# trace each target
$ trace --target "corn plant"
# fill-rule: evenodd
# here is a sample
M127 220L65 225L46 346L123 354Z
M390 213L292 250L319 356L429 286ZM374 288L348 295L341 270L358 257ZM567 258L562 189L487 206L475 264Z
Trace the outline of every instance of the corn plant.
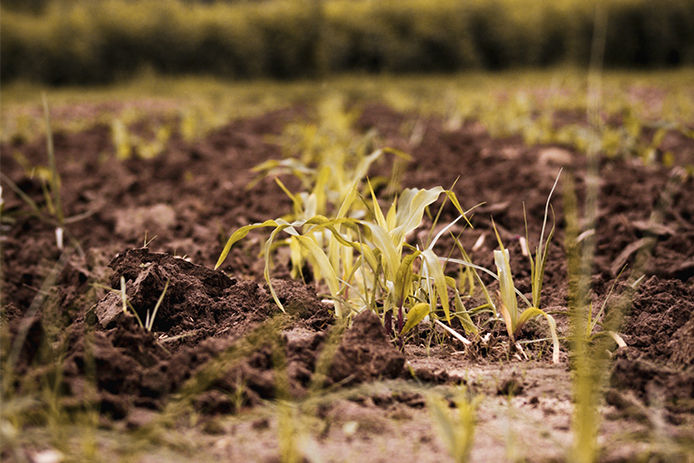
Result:
M394 148L371 149L374 136L373 132L358 137L351 129L356 113L344 110L341 98L332 96L322 99L318 105L318 124L294 124L287 127L283 136L277 141L285 147L285 157L281 159L271 159L256 166L251 170L259 175L249 184L249 188L266 176L292 175L300 181L303 191L293 197L294 213L293 218L308 217L318 214L329 216L340 206L351 190L354 182L365 178L372 164L385 154L391 154L408 161L410 156Z
M555 190L561 174L560 170L550 191L545 205L543 221L539 240L534 258L531 252L527 252L531 270L532 305L535 307L540 307L540 300L546 261L548 253L548 248L554 234L554 222L545 242L544 239L550 205L551 198ZM525 219L526 227L526 243L529 242L528 238L527 221ZM525 215L525 207L524 209L524 217ZM499 238L498 232L496 235ZM501 243L500 239L497 240Z
M301 160L293 158L278 160L269 160L253 168L253 171L260 173L264 176L290 174L298 178L306 190L296 194L291 194L280 180L276 178L276 182L290 198L293 204L293 218L310 217L317 214L328 215L335 212L335 208L341 204L353 188L356 179L361 179L365 178L372 164L385 154L392 154L404 159L409 159L408 155L398 150L390 148L383 148L374 151L370 154L357 156L355 162L347 165L331 156L327 156L320 160L320 164L313 166L304 164ZM356 184L360 191L361 181ZM255 181L249 185L253 186Z
M508 249L494 250L494 259L498 274L499 286L499 309L505 324L511 343L515 344L517 335L525 324L532 319L538 316L543 316L548 322L553 343L553 363L559 363L559 343L556 328L556 323L553 317L537 307L532 306L527 299L523 298L529 307L522 311L518 308L517 291L514 284L510 266L510 259Z
M445 318L450 324L451 316L448 290L458 293L455 280L445 275L442 259L435 254L433 248L440 236L465 215L456 197L451 191L438 187L427 189L405 189L384 215L373 189L369 188L371 200L361 197L357 191L357 184L353 183L352 187L333 219L318 215L290 222L283 219L277 219L241 227L230 236L218 260L216 269L224 262L233 245L257 228L273 228L263 248L265 259L265 277L278 308L285 310L271 285L272 252L277 244L289 245L292 262L305 261L310 264L315 278L326 286L334 303L336 317L340 317L366 309L374 310L387 317L397 313L399 333L407 333L428 315L435 316L434 312L440 303ZM439 199L442 194L446 196L460 213L459 218L449 224L423 249L407 244L407 237L421 225L425 209ZM463 319L466 330L477 331L458 296L456 302L456 316ZM368 206L371 219L360 219L349 216L355 209L360 210ZM280 232L290 236L284 240L279 240ZM404 324L406 311L409 319Z
M153 137L149 138L143 137L129 131L127 123L136 117L133 115L127 114L121 118L113 118L110 123L112 140L116 150L116 157L120 160L127 160L134 154L143 159L151 159L155 158L163 152L172 134L172 128L170 124L164 124L157 128Z
M500 250L494 250L494 258L499 284L499 310L505 323L508 335L513 345L517 336L524 325L530 320L542 315L547 321L553 343L553 363L559 363L559 343L556 328L556 322L552 316L540 309L541 292L548 249L554 230L554 225L549 232L546 241L544 239L551 197L558 182L561 172L556 179L546 202L543 223L539 241L534 258L530 251L528 255L531 271L532 302L519 293L515 287L511 270L509 251L504 246L495 225L494 229ZM517 293L528 307L521 311L518 305Z

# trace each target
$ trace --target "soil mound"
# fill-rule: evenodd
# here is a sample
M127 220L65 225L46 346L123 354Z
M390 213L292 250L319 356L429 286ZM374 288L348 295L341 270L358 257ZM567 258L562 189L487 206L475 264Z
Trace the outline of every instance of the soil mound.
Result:
M85 378L92 367L100 409L114 418L124 418L134 406L160 410L174 392L179 400L191 400L198 411L205 413L226 413L284 394L300 397L314 381L319 357L325 348L333 316L312 289L300 282L275 280L272 285L289 313L283 315L277 308L263 285L229 276L169 255L142 248L128 250L116 256L109 265L113 270L111 285L119 288L121 277L125 283L128 312L124 312L122 294L116 291L109 293L93 307L95 328L89 337L76 332L64 366L66 389L70 397L84 396ZM369 311L355 317L352 325L337 342L333 355L327 358L327 371L323 385L352 384L379 378L395 378L402 374L404 357L389 341L378 317ZM144 321L163 295L151 332L140 326L132 310ZM89 323L83 322L78 329L85 329Z
M677 367L694 367L694 338L691 334L694 327L694 289L679 280L664 280L654 276L645 282L634 300L632 309L622 329L627 345L635 348L647 358L662 364Z
M270 304L267 292L256 282L227 277L224 273L211 270L164 253L153 253L145 248L128 250L114 258L109 265L114 271L111 281L112 288L120 288L121 277L125 284L127 300L143 322L154 313L154 308L163 293L163 298L153 322L152 331L163 333L167 336L175 336L187 333L213 334L221 329L227 329L240 323L247 324L267 318L274 309ZM94 309L102 328L110 328L115 320L127 316L122 309L123 303L121 294L113 292L100 301Z
M389 340L378 316L369 311L364 311L354 318L352 327L346 332L336 353L330 371L330 376L333 381L340 382L344 384L354 384L377 378L396 378L402 373L405 360L404 355L395 349Z
M679 280L664 280L652 275L643 285L633 301L633 307L622 328L623 336L628 346L619 350L616 355L610 382L613 387L633 390L647 404L663 403L672 411L691 411L694 397L694 308L694 290Z

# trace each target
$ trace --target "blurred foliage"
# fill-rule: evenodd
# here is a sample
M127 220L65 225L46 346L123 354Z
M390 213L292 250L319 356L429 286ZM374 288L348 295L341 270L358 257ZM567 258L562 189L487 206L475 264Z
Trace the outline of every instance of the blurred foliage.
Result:
M226 78L297 78L349 71L388 72L442 72L465 69L497 69L570 63L581 66L588 64L596 5L605 9L608 18L605 57L607 67L657 67L694 64L694 11L690 0L608 0L560 0L548 3L529 0L474 0L463 2L451 0L289 0L202 2L175 0L25 1L4 1L1 15L3 67L0 76L4 82L19 79L55 84L110 82L147 69L169 74L205 73Z
M566 67L544 71L468 72L463 74L415 76L343 76L327 79L319 86L313 80L237 82L198 77L174 78L149 74L112 86L83 86L55 88L18 82L3 86L0 97L4 105L0 115L0 142L13 144L15 158L20 145L42 136L44 123L37 95L46 91L52 106L52 124L55 131L79 131L98 125L107 127L120 156L152 157L158 155L171 136L191 143L233 119L256 116L271 110L294 105L310 108L331 97L339 97L357 114L364 105L382 102L398 111L418 114L423 121L432 116L440 120L447 131L456 131L465 125L478 126L494 137L520 135L528 145L556 145L584 152L595 133L588 128L586 116L587 82L583 71ZM666 165L682 165L694 170L694 163L686 151L675 153L671 151L678 137L694 137L694 89L692 68L657 72L609 71L603 74L601 124L599 131L600 149L607 157L638 157L646 163L661 162ZM401 129L412 138L416 131L409 121Z

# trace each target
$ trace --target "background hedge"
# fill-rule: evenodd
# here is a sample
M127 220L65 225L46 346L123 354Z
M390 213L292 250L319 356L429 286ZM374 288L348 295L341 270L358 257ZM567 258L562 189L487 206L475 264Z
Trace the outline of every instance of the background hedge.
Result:
M148 69L167 74L203 73L228 78L299 78L341 72L440 72L470 69L497 69L544 66L567 63L582 66L589 62L596 4L600 4L607 17L605 60L606 67L668 67L694 64L694 0L551 0L384 0L303 0L205 4L172 0L94 0L84 1L52 2L38 12L4 8L1 13L1 77L4 83L19 79L55 84L105 83Z

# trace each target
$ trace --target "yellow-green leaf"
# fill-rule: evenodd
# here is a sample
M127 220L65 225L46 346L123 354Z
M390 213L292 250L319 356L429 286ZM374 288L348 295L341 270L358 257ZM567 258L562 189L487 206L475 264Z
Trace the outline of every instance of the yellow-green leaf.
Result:
M539 316L543 316L547 321L550 329L550 333L553 343L553 363L559 363L559 353L560 347L556 327L556 323L553 317L537 307L531 307L522 312L518 320L518 324L516 330L517 331L528 321L533 318Z
M255 229L265 227L278 227L278 222L274 220L269 220L262 223L247 225L236 230L230 237L225 245L221 254L215 266L215 269L219 268L227 257L233 245L248 235L249 232Z
M409 310L407 314L407 319L405 324L402 330L402 334L406 334L410 331L424 319L429 313L430 309L430 305L427 303L418 303Z
M432 250L428 249L421 252L430 275L430 277L434 279L434 284L438 293L444 313L446 317L446 321L450 324L450 313L446 280L444 275L442 266L438 258Z

